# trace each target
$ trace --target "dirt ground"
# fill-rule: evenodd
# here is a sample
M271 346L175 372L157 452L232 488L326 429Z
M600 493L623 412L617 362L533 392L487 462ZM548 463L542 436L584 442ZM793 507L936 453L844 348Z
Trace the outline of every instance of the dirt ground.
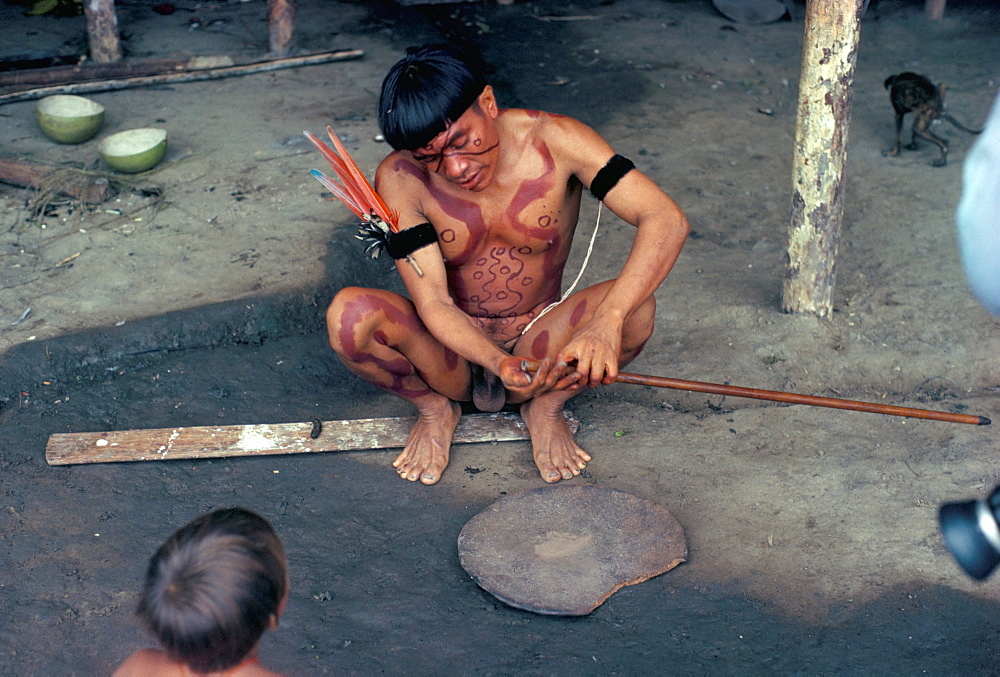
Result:
M342 284L400 285L388 265L362 260L353 221L307 173L324 165L301 135L333 125L369 174L388 149L376 137L375 105L382 74L411 45L444 39L476 42L497 70L493 77L502 105L543 108L585 120L664 187L688 214L694 232L658 297L658 331L629 371L985 415L1000 421L1000 326L970 297L958 257L954 224L962 162L974 139L944 124L934 129L952 143L948 167L931 168L932 147L887 159L894 121L883 79L908 69L948 83L948 109L968 125L981 126L1000 83L1000 9L994 3L952 0L940 22L929 22L917 0L882 0L864 17L857 63L835 310L829 320L781 314L780 302L804 7L786 21L750 26L727 20L708 1L578 0L401 7L393 3L299 0L297 45L301 52L359 48L362 59L207 82L165 85L89 94L108 108L100 137L78 146L57 146L39 135L31 101L0 105L0 155L99 169L97 139L129 127L163 126L171 136L167 159L130 189L98 207L55 202L33 221L34 192L0 183L0 600L0 675L107 675L129 652L152 643L132 617L147 557L174 528L212 507L243 505L268 516L284 540L291 566L291 598L281 628L263 641L264 662L289 674L997 674L1000 576L977 584L963 575L941 542L935 516L941 502L980 497L1000 481L996 426L977 427L618 385L581 395L571 406L583 425L577 437L595 458L577 482L614 487L667 507L686 529L690 558L674 571L618 592L587 617L563 619L512 609L478 588L459 566L455 540L466 521L503 496L542 485L525 442L456 447L451 467L434 488L400 481L390 469L391 451L49 467L43 455L47 437L59 432L342 419L411 414L406 406L352 378L328 350L320 322L328 299ZM266 4L253 1L178 4L169 17L153 13L146 2L117 3L127 57L224 54L251 59L267 52ZM82 18L25 17L22 6L1 5L0 58L80 53L86 44ZM631 228L605 215L584 284L616 275L630 243ZM577 244L585 245L596 216L596 202L586 196Z

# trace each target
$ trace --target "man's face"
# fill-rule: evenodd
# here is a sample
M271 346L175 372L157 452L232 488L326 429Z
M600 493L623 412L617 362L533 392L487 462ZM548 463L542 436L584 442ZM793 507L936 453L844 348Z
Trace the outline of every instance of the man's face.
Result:
M412 152L414 158L450 182L466 190L481 191L491 183L498 155L499 137L496 123L497 107L491 88L487 86L485 90L465 112L425 146Z

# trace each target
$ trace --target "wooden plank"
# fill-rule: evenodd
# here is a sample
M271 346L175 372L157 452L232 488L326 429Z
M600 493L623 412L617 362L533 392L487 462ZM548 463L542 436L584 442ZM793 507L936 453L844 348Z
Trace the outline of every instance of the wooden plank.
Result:
M403 446L416 417L325 421L317 437L312 437L317 426L312 423L294 423L212 426L54 434L50 436L46 448L46 460L49 465L62 465L138 461L153 461L289 454L398 448ZM529 440L527 429L519 415L505 412L462 416L453 439L455 443L472 443ZM564 414L574 434L579 427L579 420L568 410Z

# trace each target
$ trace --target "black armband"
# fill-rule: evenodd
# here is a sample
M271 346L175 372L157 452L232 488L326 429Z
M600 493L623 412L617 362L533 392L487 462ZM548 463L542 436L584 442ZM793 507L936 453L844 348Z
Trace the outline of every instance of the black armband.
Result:
M430 222L425 222L409 228L389 235L386 248L387 253L394 259L404 258L421 248L437 241L437 233Z
M387 252L392 258L397 259L405 258L417 250L437 241L437 234L431 223L425 222L399 232L393 232L387 224L379 218L373 217L362 222L357 237L366 244L365 253L373 259L377 259L383 251Z
M598 200L603 201L610 190L618 183L621 178L635 167L634 163L630 160L619 154L615 154L598 172L591 183L590 191Z

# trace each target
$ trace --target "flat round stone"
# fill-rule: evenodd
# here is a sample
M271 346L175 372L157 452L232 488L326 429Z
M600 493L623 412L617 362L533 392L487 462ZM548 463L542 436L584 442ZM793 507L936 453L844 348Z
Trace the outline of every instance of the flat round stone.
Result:
M686 559L687 549L683 528L664 507L621 491L599 486L552 485L502 498L471 519L458 536L459 562L479 586L511 606L541 614L560 615L587 615L623 586L639 583L672 569Z

